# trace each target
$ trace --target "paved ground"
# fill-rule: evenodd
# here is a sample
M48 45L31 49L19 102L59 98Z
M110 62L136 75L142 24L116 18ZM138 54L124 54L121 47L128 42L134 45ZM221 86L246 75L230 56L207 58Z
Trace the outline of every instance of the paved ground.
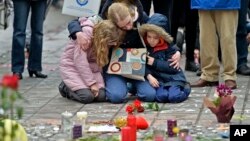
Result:
M58 64L60 56L68 40L68 33L66 29L67 22L74 18L59 14L61 11L51 8L45 23L44 45L43 56L43 63L44 73L48 74L48 79L43 79L29 78L26 69L23 75L24 79L20 83L20 91L28 102L20 102L19 104L25 108L25 113L22 121L33 122L37 124L44 123L52 123L57 125L60 124L61 118L61 113L65 111L69 111L73 113L80 111L87 111L89 115L88 116L88 121L108 121L113 119L118 116L126 116L125 107L127 103L119 104L102 103L84 104L79 103L68 100L60 96L57 87L61 80L58 69ZM207 127L211 126L213 128L216 123L216 118L207 108L203 106L203 98L206 96L213 96L215 89L214 87L207 87L203 88L193 88L191 94L187 101L177 104L159 104L160 108L159 112L151 111L143 112L152 127L159 126L165 126L167 118L176 118L179 125L188 125L192 124ZM239 124L250 124L250 101L249 97L250 77L242 76L239 75L237 80L238 88L232 92L237 96L237 100L235 104L235 115L232 120L232 123ZM7 73L10 73L10 59L12 29L11 27L4 31L0 31L0 76ZM185 72L188 80L192 82L198 79L195 73ZM185 55L182 56L182 69L184 65ZM238 118L242 115L243 119Z

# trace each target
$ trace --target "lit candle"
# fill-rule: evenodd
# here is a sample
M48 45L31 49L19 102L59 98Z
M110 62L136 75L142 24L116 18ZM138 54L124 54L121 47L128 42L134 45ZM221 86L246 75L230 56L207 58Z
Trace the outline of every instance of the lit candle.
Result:
M131 127L127 126L125 128L124 126L121 130L121 139L122 137L121 141L130 141L130 137Z
M127 117L127 126L131 127L130 134L130 141L136 141L136 134L137 130L136 123L136 118L133 114L129 114Z

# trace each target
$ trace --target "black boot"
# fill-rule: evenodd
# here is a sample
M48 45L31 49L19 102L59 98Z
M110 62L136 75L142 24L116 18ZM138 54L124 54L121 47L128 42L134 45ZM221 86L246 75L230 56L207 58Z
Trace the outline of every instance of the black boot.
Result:
M30 78L31 76L32 78L34 73L35 77L40 78L47 78L47 75L41 73L41 71L38 71L28 70Z
M69 98L69 92L67 87L63 81L59 84L58 88L60 93L62 97Z
M195 63L194 61L189 61L187 60L185 65L185 69L186 71L190 71L195 72L199 69L200 65Z

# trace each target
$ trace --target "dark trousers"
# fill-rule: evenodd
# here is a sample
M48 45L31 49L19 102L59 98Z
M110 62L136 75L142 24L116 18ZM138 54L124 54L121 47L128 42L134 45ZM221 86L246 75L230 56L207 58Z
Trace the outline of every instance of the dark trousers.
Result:
M190 8L190 0L185 0L185 2L183 0L183 3L185 3L185 31L186 47L186 59L189 61L194 61L194 50L197 48L199 48L199 38L198 34L199 30L198 25L198 10L194 9L196 10Z
M84 104L95 102L105 102L106 100L105 89L103 88L102 87L99 91L99 95L96 97L94 97L94 96L90 90L91 89L82 89L75 91L70 90L65 84L64 82L61 82L58 88L59 88L59 90L60 94L64 97L72 100L77 101Z
M168 19L172 19L171 18L172 2L174 0L141 0L141 1L143 8L143 9L146 13L148 15L150 14L151 4L153 1L154 11L155 13L159 13L165 15ZM171 24L170 20L169 20L169 24L171 27L170 22ZM172 28L170 27L169 27L170 29Z
M238 24L238 26L236 36L237 55L238 60L237 61L237 68L238 68L243 65L245 65L247 64L248 46L246 39L247 34L246 21L247 10L248 8L249 0L241 0L241 7L239 11Z

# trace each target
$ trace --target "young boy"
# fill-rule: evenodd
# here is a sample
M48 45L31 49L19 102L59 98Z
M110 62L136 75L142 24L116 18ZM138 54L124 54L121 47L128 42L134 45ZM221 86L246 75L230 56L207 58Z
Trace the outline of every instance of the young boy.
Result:
M190 93L191 89L189 83L187 83L184 73L181 69L176 69L170 66L171 61L168 61L177 50L175 47L171 46L171 43L173 39L167 32L167 19L164 15L160 14L153 14L150 18L147 24L142 25L139 29L139 33L143 38L147 47L149 53L147 57L146 77L149 81L152 86L156 89L156 101L165 103L166 102L174 103L181 102L187 99Z

